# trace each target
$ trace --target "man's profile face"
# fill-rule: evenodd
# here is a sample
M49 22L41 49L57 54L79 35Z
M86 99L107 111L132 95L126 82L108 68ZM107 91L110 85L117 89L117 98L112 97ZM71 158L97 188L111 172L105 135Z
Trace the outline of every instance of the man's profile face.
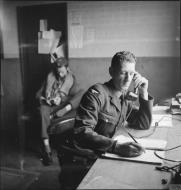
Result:
M66 66L62 66L57 68L57 72L60 77L60 78L64 78L67 74L68 70L67 72L67 67Z
M115 88L120 91L127 91L129 87L134 76L135 70L135 63L127 62L123 62L125 63L120 64L120 66L116 68L112 68L112 72L111 74Z

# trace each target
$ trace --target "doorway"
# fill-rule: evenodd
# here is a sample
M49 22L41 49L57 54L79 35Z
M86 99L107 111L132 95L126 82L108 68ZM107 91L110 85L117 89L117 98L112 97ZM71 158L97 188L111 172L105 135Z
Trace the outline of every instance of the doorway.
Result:
M57 31L62 31L62 40L67 42L67 3L57 3L55 4L50 4L27 6L19 7L17 8L18 24L19 44L20 50L20 57L23 88L23 96L24 112L32 112L37 105L36 94L46 76L50 69L51 64L50 60L50 56L47 54L38 54L38 33L40 30L40 19L47 19L47 30L53 29ZM65 54L67 57L68 53L68 49L66 46Z

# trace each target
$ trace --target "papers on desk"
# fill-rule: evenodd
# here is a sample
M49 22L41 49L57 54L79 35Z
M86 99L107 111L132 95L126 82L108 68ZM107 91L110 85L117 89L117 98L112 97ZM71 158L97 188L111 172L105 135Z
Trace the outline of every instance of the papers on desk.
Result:
M172 115L166 111L170 110L169 109L169 107L167 106L154 106L153 109L153 115L152 122L151 126L155 126L155 124L156 122L157 124L156 126L159 127L172 127Z
M137 139L135 138L140 145L147 149L156 150L161 150L165 149L166 145L167 145L167 141L165 140L155 139L151 139L147 138ZM120 135L114 138L114 140L116 140L120 143L130 142L134 141L129 137L123 136L124 135Z
M162 111L160 112L164 111L164 112L168 110L170 107L168 106L159 106L157 105L153 107L153 110L154 112L159 111L159 112Z
M101 156L104 158L113 159L126 161L130 161L143 163L152 164L159 165L163 163L163 160L159 158L155 155L153 150L146 150L145 153L143 153L139 156L131 158L127 157L122 157L118 155L110 153L106 153ZM164 158L165 156L165 152L163 151L159 151L158 155Z
M155 123L157 123L157 127L170 127L174 126L172 124L172 115L170 114L162 114L164 115L160 114L153 114L152 117L152 122L151 126L155 126Z
M122 157L118 155L110 153L106 153L102 155L105 158L116 159L130 161L145 163L152 164L162 164L163 162L163 160L159 158L154 154L154 150L162 150L166 147L167 141L163 140L153 139L144 138L142 139L136 139L140 145L141 144L146 150L145 149L145 153L141 153L143 154L137 157L130 158L126 157ZM114 140L116 140L120 143L130 142L133 140L129 137L123 136L124 135L120 135L114 138ZM159 155L164 158L165 156L165 152L163 151L159 151Z

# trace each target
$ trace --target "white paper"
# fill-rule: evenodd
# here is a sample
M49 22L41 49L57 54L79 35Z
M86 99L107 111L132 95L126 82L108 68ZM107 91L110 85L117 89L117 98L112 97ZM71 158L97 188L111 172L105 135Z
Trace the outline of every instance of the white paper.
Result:
M165 149L166 145L167 145L167 141L165 140L155 139L151 139L147 138L137 139L135 138L137 142L145 148L152 149L163 149L161 150ZM120 135L114 138L114 140L116 140L120 143L130 142L134 141L129 137L123 136L124 135Z
M62 32L60 31L56 31L52 29L47 31L42 31L42 38L45 39L60 39L60 38L62 34Z
M85 35L85 39L86 43L93 43L95 40L95 29L89 28L87 30L86 28Z
M42 31L42 38L45 39L53 39L53 33L50 31Z
M71 11L70 14L70 19L72 24L81 24L82 22L82 16L80 12L76 11Z
M154 106L153 108L153 112L156 111L165 111L169 109L171 107L167 106Z
M38 53L41 54L48 54L51 46L51 41L47 39L38 39Z
M47 29L47 20L45 19L41 19L40 22L40 31L46 31Z
M155 126L155 122L156 123L159 125L156 127L170 127L174 126L172 124L172 115L170 114L153 114L152 117L153 117L152 120L152 124L150 125Z
M70 48L82 48L83 46L83 26L81 25L71 25L70 28Z
M60 31L56 31L52 29L50 29L50 33L52 33L50 35L51 39L60 39L60 38L62 34L62 32Z
M139 162L143 163L156 164L162 164L163 162L163 160L159 158L155 155L153 150L146 150L144 154L143 152L140 156L129 158L131 157L122 157L118 155L110 153L106 153L102 155L103 157L115 159L129 161ZM164 151L161 151L157 152L159 156L161 156L163 158L165 157L165 153Z

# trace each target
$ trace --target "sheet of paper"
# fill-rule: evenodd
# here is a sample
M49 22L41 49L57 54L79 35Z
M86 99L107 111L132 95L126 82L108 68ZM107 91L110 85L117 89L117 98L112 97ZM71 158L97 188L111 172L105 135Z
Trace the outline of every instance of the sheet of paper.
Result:
M38 53L41 54L49 54L49 52L51 45L51 41L48 39L38 39Z
M155 139L151 139L147 138L137 139L135 138L139 144L140 144L144 147L150 149L162 149L162 150L166 147L167 143L167 141L165 140ZM118 141L120 143L130 142L134 141L129 137L123 136L124 135L120 135L114 138L114 139Z
M84 34L83 26L81 25L71 25L70 28L70 48L82 48L83 46L83 32Z
M156 111L166 111L171 107L167 106L154 106L153 108L153 112Z
M40 31L47 31L47 28L48 24L47 19L40 19Z
M104 158L115 159L129 161L144 163L153 164L157 164L155 165L159 164L159 165L163 163L163 160L159 158L155 155L153 150L146 150L146 152L141 154L140 156L131 158L126 157L122 157L118 155L110 153L106 153L101 156ZM159 156L161 156L163 158L165 157L165 153L164 151L161 151L157 152Z
M172 115L170 114L155 114L151 115L153 116L152 120L152 124L150 125L154 126L156 122L158 123L158 127L172 127Z

